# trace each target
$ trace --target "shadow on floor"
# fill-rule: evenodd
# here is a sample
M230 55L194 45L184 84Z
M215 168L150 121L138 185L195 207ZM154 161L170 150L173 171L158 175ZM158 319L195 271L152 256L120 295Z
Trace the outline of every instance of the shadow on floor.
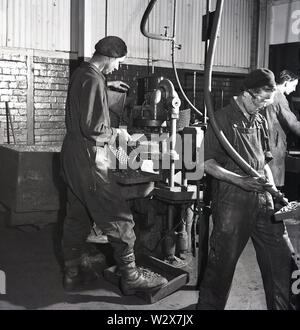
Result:
M144 305L144 301L135 296L129 297L122 296L119 288L105 281L102 276L102 272L105 267L96 269L100 275L99 280L93 284L93 287L81 292L71 293L66 293L62 286L62 257L57 243L56 230L55 226L50 225L38 230L35 228L26 227L20 228L0 228L0 270L4 271L6 276L6 294L0 296L0 309L33 309L46 308L49 306L57 304L74 304L99 302L120 305ZM104 247L105 253L110 254L109 247Z

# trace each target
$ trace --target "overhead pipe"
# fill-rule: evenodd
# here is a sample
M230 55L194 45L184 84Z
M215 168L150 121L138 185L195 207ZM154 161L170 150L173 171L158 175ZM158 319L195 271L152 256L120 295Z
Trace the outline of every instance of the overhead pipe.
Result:
M140 26L141 31L144 36L148 38L157 40L166 41L171 41L172 43L172 64L176 80L179 87L180 91L182 94L187 103L189 104L193 111L202 116L203 116L202 112L194 106L185 93L180 82L175 62L175 50L176 48L180 48L182 46L177 45L175 40L176 22L176 0L174 0L173 25L173 35L174 36L170 37L166 35L165 36L157 34L149 33L151 32L147 31L146 24L150 14L157 1L158 0L151 0L148 5L142 18Z
M186 101L189 105L194 111L195 112L200 115L203 116L202 112L195 107L195 106L189 99L185 93L182 87L178 74L175 62L175 50L176 48L181 49L181 45L177 45L176 42L175 34L176 28L176 16L177 2L178 1L174 0L173 23L173 31L172 50L171 55L172 61L172 65L176 80L179 87L181 93Z
M175 61L175 44L173 44L172 47L172 64L176 80L179 87L180 91L182 94L184 98L189 105L191 107L193 111L202 116L203 116L203 113L193 105L193 104L188 98L184 91L180 82L176 66Z
M150 14L157 1L158 0L151 0L148 5L144 14L141 21L140 28L143 35L148 38L153 39L167 41L173 41L174 37L170 37L152 33L148 32L146 28L146 24Z
M205 63L204 80L204 98L207 110L211 125L219 141L224 148L232 158L240 167L245 172L252 177L257 177L266 182L265 178L249 165L237 152L230 143L226 137L224 133L219 127L217 123L214 115L214 111L213 102L211 94L212 69L214 56L216 47L216 43L218 32L220 28L222 12L223 8L224 0L217 0L216 9L213 22L211 37L208 50L207 57L207 62ZM282 193L278 191L273 188L266 188L272 195L284 204L288 204L287 203Z

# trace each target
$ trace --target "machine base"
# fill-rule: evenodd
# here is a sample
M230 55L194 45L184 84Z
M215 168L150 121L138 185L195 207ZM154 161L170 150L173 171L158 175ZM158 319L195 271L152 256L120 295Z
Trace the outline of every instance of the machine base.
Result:
M203 192L201 191L200 190L198 195L197 186L195 185L188 185L188 187L178 186L172 188L166 187L168 186L157 185L157 186L154 190L154 194L157 199L170 203L179 203L184 202L195 201L198 197L201 201L203 198Z
M137 263L138 266L142 266L151 270L163 276L168 279L168 284L163 287L156 292L148 293L138 293L137 296L141 298L150 304L154 303L160 300L173 293L188 283L189 279L189 274L187 271L174 267L169 264L151 256L143 255L138 258ZM104 270L104 278L113 284L118 286L120 281L120 275L116 271L116 266L113 266Z

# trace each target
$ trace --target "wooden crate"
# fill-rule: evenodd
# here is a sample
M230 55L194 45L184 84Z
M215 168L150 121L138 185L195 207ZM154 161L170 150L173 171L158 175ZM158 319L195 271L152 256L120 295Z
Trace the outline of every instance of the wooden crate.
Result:
M8 210L7 225L45 224L57 221L58 214L63 206L65 187L62 179L60 175L60 147L51 146L1 145L0 150L1 165L0 174L0 201Z

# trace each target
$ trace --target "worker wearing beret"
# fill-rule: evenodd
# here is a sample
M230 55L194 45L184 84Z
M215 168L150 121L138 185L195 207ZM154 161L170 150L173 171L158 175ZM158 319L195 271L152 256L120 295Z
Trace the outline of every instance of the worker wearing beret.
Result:
M111 157L110 148L117 138L126 142L131 138L125 129L111 128L107 97L107 84L105 75L117 70L126 57L127 47L123 40L115 36L109 36L100 40L95 46L95 52L89 62L83 62L71 77L66 106L66 125L67 133L63 143L61 158L63 173L67 185L68 195L67 212L64 224L63 247L65 265L63 282L65 289L70 290L75 289L83 283L97 278L91 266L82 260L85 250L86 239L91 229L90 217L107 237L114 250L114 257L121 275L121 288L124 294L133 294L139 291L150 291L159 288L168 281L162 276L147 276L136 266L134 248L135 238L133 218L129 207L116 182L108 174L109 169L114 165ZM122 87L122 82L110 82L116 87Z
M240 94L232 99L229 105L215 114L218 125L232 145L244 160L261 175L267 180L249 177L227 153L218 140L210 125L204 139L205 151L205 172L212 176L212 211L213 229L210 239L210 249L207 267L200 285L199 299L196 309L224 309L228 298L236 264L250 237L256 250L257 260L261 271L268 309L291 309L289 296L291 273L291 254L283 238L284 226L282 222L274 223L270 219L274 208L272 196L265 188L274 186L272 174L267 163L272 157L269 151L267 125L264 117L259 114L259 110L267 104L272 102L276 87L274 75L270 70L262 68L253 71L247 75Z

